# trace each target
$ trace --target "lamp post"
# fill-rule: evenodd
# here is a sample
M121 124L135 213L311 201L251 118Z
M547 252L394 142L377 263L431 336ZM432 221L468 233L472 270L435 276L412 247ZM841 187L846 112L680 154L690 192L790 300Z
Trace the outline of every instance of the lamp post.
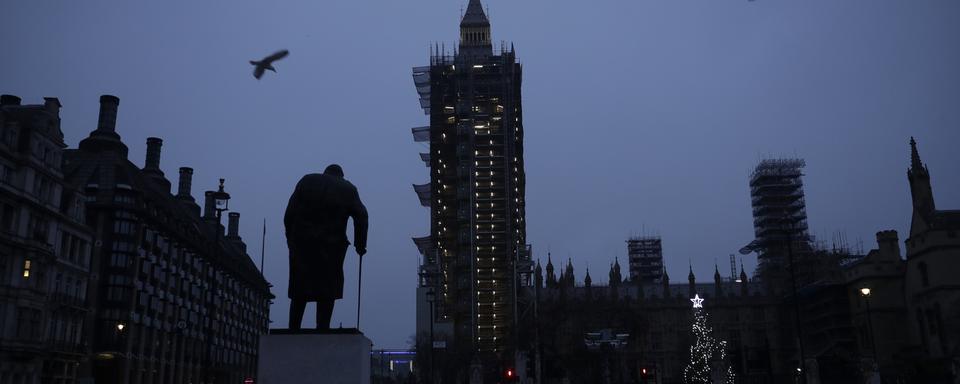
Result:
M224 191L224 179L220 177L218 190L212 194L217 221L214 226L215 234L213 256L213 262L220 257L220 240L221 232L220 225L223 212L228 210L230 194ZM212 292L209 313L216 315L216 309L215 301L218 293L217 288L217 277L215 272L211 282ZM212 368L209 362L212 358L213 341L208 340L207 345L207 358L208 362L207 366L208 372L215 372L216 370ZM215 382L216 378L216 374L210 374L209 383ZM213 337L213 324L211 321L211 333L209 336ZM212 266L212 263L207 264Z
M432 285L426 293L426 299L430 306L429 327L429 365L428 373L430 376L429 383L434 383L435 376L434 371L434 329L433 325L434 321L434 311L435 293Z
M879 362L877 356L877 348L876 348L874 332L872 324L872 318L870 304L871 288L867 287L864 287L859 290L861 295L864 299L866 307L867 315L868 328L870 336L871 347L873 351L873 360L877 370L878 376L880 372L880 367Z

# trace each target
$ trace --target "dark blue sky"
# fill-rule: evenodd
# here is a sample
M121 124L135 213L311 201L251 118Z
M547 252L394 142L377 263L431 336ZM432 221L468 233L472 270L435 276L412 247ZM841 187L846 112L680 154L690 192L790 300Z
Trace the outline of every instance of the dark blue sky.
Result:
M579 280L589 264L594 282L605 282L609 264L616 255L624 261L626 237L642 232L662 234L668 271L675 281L684 280L690 259L699 279L710 280L715 258L726 276L728 256L753 238L747 174L762 156L798 156L806 159L806 192L811 233L829 241L837 231L871 249L877 230L897 229L903 240L911 218L907 177L909 135L917 136L923 160L930 166L938 208L960 207L960 1L853 0L593 1L588 2L487 0L495 41L513 41L524 68L524 101L529 242L542 260L550 248L555 260L573 258ZM378 347L403 347L413 332L417 253L409 237L428 233L428 211L419 206L410 184L427 182L429 174L417 155L426 147L412 142L410 127L428 124L418 105L409 68L428 63L428 46L435 41L455 45L459 14L466 1L381 1L188 2L18 1L5 3L0 14L0 92L19 95L29 104L53 95L63 102L62 127L71 147L96 127L98 95L108 93L121 97L118 127L134 162L142 165L146 136L165 139L161 167L174 180L179 166L195 167L194 194L199 197L225 176L234 209L242 214L241 232L253 254L259 254L262 219L268 222L266 273L278 297L271 316L277 326L286 326L286 251L282 230L282 212L298 177L337 161L359 188L371 214L370 250L364 266L364 329ZM333 324L354 325L357 259L351 250L347 263L345 296L336 309ZM254 81L248 61L284 48L292 53L262 80ZM752 256L744 259L749 270L756 263Z

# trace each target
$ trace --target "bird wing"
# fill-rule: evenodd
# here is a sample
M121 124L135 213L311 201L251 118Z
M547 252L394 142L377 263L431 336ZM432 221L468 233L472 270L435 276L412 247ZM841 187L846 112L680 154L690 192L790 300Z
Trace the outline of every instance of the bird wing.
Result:
M280 50L271 55L266 57L263 61L266 62L270 62L275 61L281 59L285 57L289 54L289 50Z
M258 79L260 79L264 73L264 69L263 67L258 65L259 66L256 66L253 73L255 78Z

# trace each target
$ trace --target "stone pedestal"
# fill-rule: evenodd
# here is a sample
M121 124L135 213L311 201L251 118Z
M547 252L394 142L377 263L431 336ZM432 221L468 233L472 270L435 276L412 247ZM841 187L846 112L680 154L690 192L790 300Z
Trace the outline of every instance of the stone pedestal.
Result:
M323 331L307 329L299 330L275 329L260 338L258 373L257 384L317 384L321 383L338 384L356 383L370 384L370 361L371 341L358 331L352 329L334 329Z

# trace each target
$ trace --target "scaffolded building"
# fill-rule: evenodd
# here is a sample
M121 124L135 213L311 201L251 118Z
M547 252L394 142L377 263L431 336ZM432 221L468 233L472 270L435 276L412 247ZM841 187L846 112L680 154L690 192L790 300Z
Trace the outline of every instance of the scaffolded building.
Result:
M495 55L491 41L489 21L478 0L471 0L460 24L460 43L451 56L438 46L430 57L430 66L413 67L413 76L423 110L430 118L430 125L411 129L415 142L429 143L429 153L421 153L421 158L430 169L430 183L413 186L421 204L430 208L431 235L413 239L422 255L420 284L435 292L435 321L452 323L455 345L446 347L475 352L486 368L495 366L489 359L513 359L510 353L516 349L517 293L520 286L529 286L532 269L529 247L526 243L525 212L525 185L521 96L521 65L517 62L514 50L503 45Z
M775 249L788 242L804 242L809 239L802 179L802 168L806 165L803 159L767 159L761 161L751 174L750 181L755 233L755 240L752 247L759 252L761 260L770 254L772 249Z
M659 282L663 275L663 266L662 239L658 236L636 236L627 240L630 281L636 283L648 283Z

